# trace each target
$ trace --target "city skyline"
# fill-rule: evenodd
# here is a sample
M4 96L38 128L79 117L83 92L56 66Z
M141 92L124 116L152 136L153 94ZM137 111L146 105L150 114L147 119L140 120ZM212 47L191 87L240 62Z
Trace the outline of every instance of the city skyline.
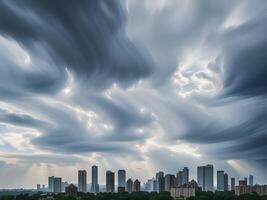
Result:
M50 190L59 190L69 183L79 184L78 191L91 191L95 193L105 184L108 176L109 189L113 191L118 178L118 169L126 169L126 175L120 171L121 192L127 188L127 179L133 191L139 191L139 185L154 177L159 184L154 186L160 192L165 186L169 190L178 176L179 184L195 185L193 178L208 190L217 185L217 171L225 171L219 173L220 190L225 190L226 184L234 176L236 183L255 185L254 183L265 184L267 179L267 70L266 66L267 60L267 0L224 0L220 1L208 0L201 1L189 0L70 0L66 1L62 0L0 0L0 189L17 188L36 188L36 184L46 185L50 176ZM192 191L188 188L174 191L178 193ZM68 192L75 192L77 188L71 185ZM248 187L252 192L258 188Z
M164 191L169 191L170 193L171 188L180 187L189 184L194 180L203 191L223 191L234 190L235 186L241 186L243 185L254 186L254 175L250 174L246 177L242 177L243 179L236 181L236 177L228 177L228 174L224 170L220 170L214 171L214 167L211 163L203 166L197 166L197 177L190 177L190 172L188 167L183 167L182 171L178 169L177 173L167 174L162 171L157 172L154 176L144 182L140 182L138 179L132 180L132 177L127 176L127 170L123 169L118 169L116 173L116 171L106 170L106 183L103 185L99 185L97 179L92 177L98 177L98 166L94 165L91 167L92 171L91 175L92 181L84 185L87 181L87 170L78 170L78 184L72 183L71 184L77 185L77 191L82 192L86 192L97 193L102 191L115 192L122 192L126 191L130 192L130 193L135 191L135 182L140 185L138 190L151 191L155 191L159 192ZM56 189L54 181L56 179L63 180L59 177L51 176L48 179L48 184L46 190L49 192L54 192ZM45 184L41 189L41 184L37 182L37 190L43 191ZM70 184L65 179L66 186L61 188L64 192L64 188ZM92 186L97 183L97 191L94 190ZM182 178L187 176L186 181L178 181ZM217 184L213 181L217 178ZM90 189L86 186L91 186L91 189ZM87 190L82 188L87 187ZM257 182L255 185L259 185ZM129 191L129 187L132 189ZM102 187L100 190L100 186Z

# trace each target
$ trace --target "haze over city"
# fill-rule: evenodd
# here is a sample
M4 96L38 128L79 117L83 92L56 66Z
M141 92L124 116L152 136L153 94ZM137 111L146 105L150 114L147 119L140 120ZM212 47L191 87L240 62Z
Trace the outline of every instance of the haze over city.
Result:
M214 185L218 184L216 172L222 170L238 181L253 174L254 183L267 184L267 102L266 98L267 90L267 2L263 0L227 0L223 1L163 0L88 0L70 1L56 0L0 0L0 189L15 188L36 188L36 183L48 185L48 177L57 176L70 183L78 183L77 174L79 170L87 170L88 184L91 179L90 169L94 165L98 165L98 183L105 186L107 170L125 169L129 178L140 180L142 184L157 174L160 170L173 175L186 166L189 170L189 180L193 179L197 180L197 167L212 164L214 168Z

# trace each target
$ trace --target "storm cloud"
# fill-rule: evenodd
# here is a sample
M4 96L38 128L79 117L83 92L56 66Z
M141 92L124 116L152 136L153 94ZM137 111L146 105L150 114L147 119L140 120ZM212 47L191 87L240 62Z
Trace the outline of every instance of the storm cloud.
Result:
M214 163L216 169L224 169L231 176L242 177L256 171L256 182L262 183L267 176L261 172L266 167L267 111L266 93L267 89L266 75L267 30L265 25L267 4L265 1L227 1L215 2L210 0L200 1L156 1L150 0L141 2L136 0L120 1L99 0L87 1L23 1L4 1L0 1L0 168L4 170L1 176L7 177L11 169L17 168L29 177L6 183L0 181L0 187L19 187L24 184L31 186L36 185L36 180L32 174L35 168L42 170L44 175L37 181L46 182L46 176L59 174L64 178L75 182L77 169L86 168L91 164L98 164L103 172L108 169L126 168L129 175L144 180L152 177L157 170L165 170L169 173L174 173L184 166L190 166L191 178L195 178L196 165ZM237 165L244 166L243 171L238 171Z

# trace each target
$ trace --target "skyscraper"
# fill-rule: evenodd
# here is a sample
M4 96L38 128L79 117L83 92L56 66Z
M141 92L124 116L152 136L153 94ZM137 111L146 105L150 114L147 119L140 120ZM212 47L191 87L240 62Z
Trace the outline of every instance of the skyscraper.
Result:
M184 167L182 173L182 185L185 184L187 184L189 181L189 171L188 167Z
M127 191L128 193L132 193L133 189L133 183L132 179L128 179L126 185L127 183Z
M120 188L120 192L121 191L125 190L126 180L126 171L122 169L120 170L118 170L118 191Z
M235 189L235 178L233 176L231 179L231 190L234 191Z
M156 180L157 184L156 189L157 187L157 192L161 192L165 190L165 185L164 176L164 172L160 171L161 172L156 173Z
M141 188L141 184L139 180L137 178L134 182L133 187L133 191L135 192L139 192Z
M224 191L228 191L228 174L226 173L224 173Z
M178 186L178 187L182 185L182 180L183 172L182 171L178 171L176 175L176 186Z
M78 173L78 190L79 192L83 192L86 193L87 191L87 174L86 170L79 170Z
M61 193L61 188L62 190L61 185L62 181L60 180L63 180L59 177L54 177L54 182L53 187L54 185L53 189L54 187L53 192L56 193Z
M106 174L106 192L110 192L112 193L114 192L115 184L115 180L114 176L115 176L114 172L110 171L107 171Z
M93 165L92 168L92 177L91 192L93 193L97 193L99 192L98 177L98 167L95 165Z
M54 192L54 176L50 176L52 177L48 177L48 192Z
M247 186L247 177L244 177L244 181Z
M199 166L197 169L197 176L198 186L202 188L203 191L213 191L213 186L214 188L213 181L213 165L208 165L204 166Z
M252 186L253 186L253 175L250 174L249 177L249 185Z
M166 191L170 192L171 188L174 188L175 186L175 176L171 174L167 174L165 177L165 191Z
M217 171L217 190L219 191L223 191L224 189L224 171Z

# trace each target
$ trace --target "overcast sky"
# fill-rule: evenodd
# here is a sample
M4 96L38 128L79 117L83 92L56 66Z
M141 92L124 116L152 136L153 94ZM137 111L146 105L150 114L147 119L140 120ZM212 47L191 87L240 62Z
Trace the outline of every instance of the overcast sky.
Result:
M196 179L196 166L210 163L214 164L215 170L225 170L230 177L234 176L238 179L253 173L256 183L266 183L267 177L267 65L267 2L263 0L222 1L206 0L201 1L179 0L137 0L119 1L105 0L80 1L48 0L44 1L28 0L0 0L0 188L33 187L38 183L47 184L47 177L51 175L59 176L70 183L77 183L77 169L87 169L89 176L87 182L91 182L91 165L95 164L99 166L99 178L102 185L105 181L105 170L116 170L123 168L127 170L127 177L138 178L142 181L152 177L159 169L169 173L175 173L186 165L190 169L190 179Z

